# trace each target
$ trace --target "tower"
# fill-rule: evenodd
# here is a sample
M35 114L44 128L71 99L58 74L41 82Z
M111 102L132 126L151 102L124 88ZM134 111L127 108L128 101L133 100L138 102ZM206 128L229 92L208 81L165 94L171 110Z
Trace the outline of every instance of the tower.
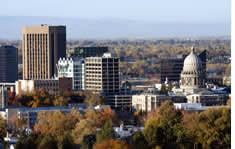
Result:
M56 73L56 65L60 57L66 57L66 27L64 26L54 26L41 25L37 26L23 27L23 41L22 45L23 53L23 78L24 80L35 79L48 79L53 77Z

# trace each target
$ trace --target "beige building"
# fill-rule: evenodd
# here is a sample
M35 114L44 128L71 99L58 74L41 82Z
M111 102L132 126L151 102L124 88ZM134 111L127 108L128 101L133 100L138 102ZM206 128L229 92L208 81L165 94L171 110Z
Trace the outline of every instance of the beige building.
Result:
M90 57L86 58L85 62L86 72L85 71L86 77L86 90L90 90L96 92L104 93L104 95L115 95L119 93L120 89L119 84L120 84L119 67L119 58L114 56L109 53L105 53L102 57Z
M132 105L133 109L137 110L138 111L150 112L151 111L157 108L158 107L160 107L161 103L165 102L163 101L171 100L171 97L170 96L162 95L153 94L149 93L150 94L142 93L144 94L137 95L133 95L132 98Z
M49 79L53 77L56 73L56 65L60 57L66 57L66 27L64 26L54 26L40 25L38 26L31 26L23 27L23 40L22 44L23 58L23 80L38 79Z
M20 80L16 81L16 94L23 94L31 92L40 89L44 89L42 90L48 91L49 94L54 95L58 94L60 92L68 91L72 91L72 78L57 78L55 79L49 79L31 80Z

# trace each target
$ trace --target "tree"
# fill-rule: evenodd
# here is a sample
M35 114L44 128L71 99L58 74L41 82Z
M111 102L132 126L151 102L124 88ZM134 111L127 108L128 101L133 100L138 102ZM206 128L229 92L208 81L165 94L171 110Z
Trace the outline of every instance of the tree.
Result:
M107 121L101 129L101 131L98 135L97 133L96 139L97 137L97 143L101 143L102 141L107 140L115 139L115 134L112 123L111 121Z
M91 92L87 91L86 93L86 97L85 98L84 103L89 106L93 106L106 104L106 100L105 97L99 94L95 94Z
M37 148L38 142L41 142L37 140L39 139L39 138L37 134L33 133L28 134L30 135L25 135L24 132L22 132L19 138L19 140L16 144L16 149L28 149Z
M73 140L70 134L69 133L65 133L67 134L63 134L65 135L61 137L63 137L62 140L57 140L58 143L57 144L59 149L75 149L75 145L73 144Z
M181 111L175 110L173 104L169 101L165 101L161 106L158 112L157 111L157 115L149 117L145 125L145 129L144 129L143 133L150 147L154 147L157 145L164 147L169 147L172 145L176 147L177 144L180 145L184 143L185 135L184 128L182 122L183 115L182 115Z
M87 135L83 137L82 145L82 149L92 149L94 144L96 143L96 136L94 135Z
M132 138L131 142L132 146L136 149L147 149L148 147L148 142L146 140L144 136L141 132L137 132L133 138Z
M55 97L55 98L53 102L54 106L67 106L70 100L70 99L71 98L62 96L59 96Z
M48 149L57 149L58 148L57 143L57 142L54 137L50 135L45 135L47 136L44 136L39 145L39 148Z
M76 124L75 130L74 128L72 131L72 136L74 140L75 143L80 144L81 144L84 136L88 135L95 134L96 129L94 121L88 119L84 119L82 120Z
M105 109L100 113L100 117L102 124L104 124L109 121L110 121L114 124L118 124L119 123L118 120L117 116L115 112L113 112L111 108L107 108L109 109Z
M3 140L7 133L7 124L6 120L4 120L1 116L0 114L0 140Z
M101 143L95 145L95 149L131 149L132 147L124 141L116 140L106 140Z

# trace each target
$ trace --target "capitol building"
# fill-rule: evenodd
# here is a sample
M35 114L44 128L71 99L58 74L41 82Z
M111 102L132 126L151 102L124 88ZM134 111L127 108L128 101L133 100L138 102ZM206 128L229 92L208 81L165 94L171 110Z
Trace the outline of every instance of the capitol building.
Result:
M184 95L187 99L187 103L200 103L205 106L213 106L226 105L227 100L229 96L222 94L214 94L213 92L206 88L205 80L206 78L206 73L204 69L203 71L202 63L201 59L195 54L195 50L192 46L190 54L185 58L184 63L183 69L181 73L180 88L173 88L172 90L175 96L180 95Z

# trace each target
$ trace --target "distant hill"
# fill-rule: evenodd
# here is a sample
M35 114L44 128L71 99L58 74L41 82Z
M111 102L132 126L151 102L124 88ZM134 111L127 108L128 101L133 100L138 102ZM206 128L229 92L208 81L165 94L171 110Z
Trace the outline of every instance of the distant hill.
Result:
M130 39L167 38L172 38L179 37L177 38L188 37L218 37L222 36L225 37L231 35L231 24L214 23L208 24L198 24L170 23L155 23L158 21L150 22L145 22L129 20L113 19L101 19L97 20L73 18L46 17L36 17L14 16L0 16L0 39L21 39L22 27L27 26L43 24L56 25L66 25L67 29L67 39Z

